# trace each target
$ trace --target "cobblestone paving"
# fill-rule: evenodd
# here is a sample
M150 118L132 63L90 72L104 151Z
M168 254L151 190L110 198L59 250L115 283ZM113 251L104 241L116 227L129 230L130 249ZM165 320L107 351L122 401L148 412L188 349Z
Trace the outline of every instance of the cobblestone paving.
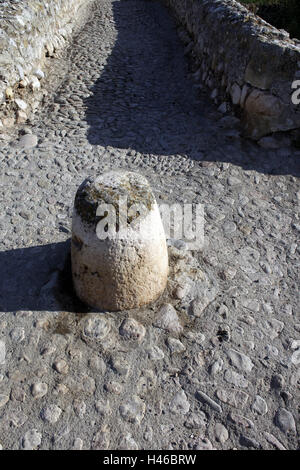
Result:
M299 229L299 151L286 147L274 150L264 149L240 137L238 120L230 114L222 115L207 96L208 92L190 78L192 69L177 36L174 22L160 3L138 0L117 1L104 0L98 2L89 21L74 41L61 70L63 81L55 93L50 95L23 136L0 141L1 178L0 327L0 443L4 449L282 449L296 449L299 428L300 326L298 301ZM183 243L169 241L171 268L168 290L155 304L141 310L113 314L91 313L74 298L71 288L68 256L73 198L77 187L86 176L121 167L142 172L150 181L158 201L203 203L205 208L205 246L202 252L189 252Z

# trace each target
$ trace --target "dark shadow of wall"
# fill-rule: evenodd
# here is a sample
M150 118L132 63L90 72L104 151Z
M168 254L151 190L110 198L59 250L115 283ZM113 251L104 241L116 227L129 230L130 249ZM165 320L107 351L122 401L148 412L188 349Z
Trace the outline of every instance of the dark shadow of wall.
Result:
M93 95L86 100L87 110L87 120L90 126L88 137L91 144L124 148L131 148L142 153L156 153L167 154L186 153L195 147L190 138L193 131L202 133L207 124L202 106L197 101L197 93L187 83L186 78L188 67L182 44L177 37L174 23L167 11L160 3L148 1L125 0L113 3L113 16L118 35L112 52L108 59L104 70L92 89Z
M63 271L65 263L70 251L70 241L57 243L45 245L5 251L0 253L0 312L10 312L22 310L41 311L58 311L57 299L54 295L59 288L58 281L59 273Z
M270 158L271 153L257 147L257 156L247 158L247 145L252 149L256 144L245 141L246 155L230 151L231 136L221 132L215 122L216 108L204 91L200 93L187 78L188 64L183 47L176 34L176 25L167 10L159 2L149 1L123 0L113 3L113 15L117 36L116 42L104 68L92 89L92 95L84 101L87 107L86 118L89 125L88 140L93 145L110 146L122 149L131 149L144 154L169 155L183 154L195 160L218 161L228 162L265 173L300 175L299 163L293 158L281 157L275 154ZM209 154L208 147L215 151Z

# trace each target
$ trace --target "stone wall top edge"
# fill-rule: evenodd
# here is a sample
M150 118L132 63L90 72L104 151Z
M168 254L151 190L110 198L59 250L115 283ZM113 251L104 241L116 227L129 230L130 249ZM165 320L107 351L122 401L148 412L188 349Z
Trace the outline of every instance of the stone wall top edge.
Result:
M253 13L249 11L246 7L235 0L180 0L182 10L187 6L186 11L195 14L195 8L201 10L208 20L210 16L217 22L225 24L228 22L230 26L235 28L242 27L245 33L249 32L255 36L257 41L266 42L290 49L300 54L300 40L294 38L290 38L289 33L284 30L280 30ZM175 6L177 0L163 0L166 4Z

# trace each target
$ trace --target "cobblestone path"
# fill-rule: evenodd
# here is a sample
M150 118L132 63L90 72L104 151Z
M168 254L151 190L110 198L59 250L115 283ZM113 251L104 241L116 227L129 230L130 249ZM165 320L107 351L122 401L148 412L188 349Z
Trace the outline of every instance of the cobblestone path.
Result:
M32 125L23 129L27 136L0 141L1 180L0 318L0 443L4 449L196 449L297 448L297 425L299 430L300 330L299 307L299 184L299 152L288 147L275 150L264 149L240 136L239 121L230 114L222 115L210 100L207 91L191 80L191 67L176 33L176 26L166 10L159 3L140 0L112 1L98 1L89 21L75 39L60 69L62 83L38 111ZM202 252L189 252L183 242L169 241L171 267L169 287L162 299L142 310L111 314L91 313L75 299L71 288L68 259L72 206L76 189L86 176L117 168L133 169L148 177L159 202L202 203L205 209L205 246Z

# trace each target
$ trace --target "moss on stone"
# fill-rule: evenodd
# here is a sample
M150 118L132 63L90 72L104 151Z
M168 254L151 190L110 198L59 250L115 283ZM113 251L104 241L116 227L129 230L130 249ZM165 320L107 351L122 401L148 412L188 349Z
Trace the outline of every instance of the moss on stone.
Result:
M119 203L120 197L127 197L127 209L128 211L133 204L143 204L149 212L155 203L155 199L148 184L138 183L137 176L133 173L127 173L120 181L116 187L114 187L104 182L98 182L88 178L78 189L75 199L75 209L82 219L89 224L95 224L101 219L96 216L97 207L101 204L110 204L114 206L118 218L119 214ZM127 223L129 224L141 214L135 214L137 215L127 217Z

